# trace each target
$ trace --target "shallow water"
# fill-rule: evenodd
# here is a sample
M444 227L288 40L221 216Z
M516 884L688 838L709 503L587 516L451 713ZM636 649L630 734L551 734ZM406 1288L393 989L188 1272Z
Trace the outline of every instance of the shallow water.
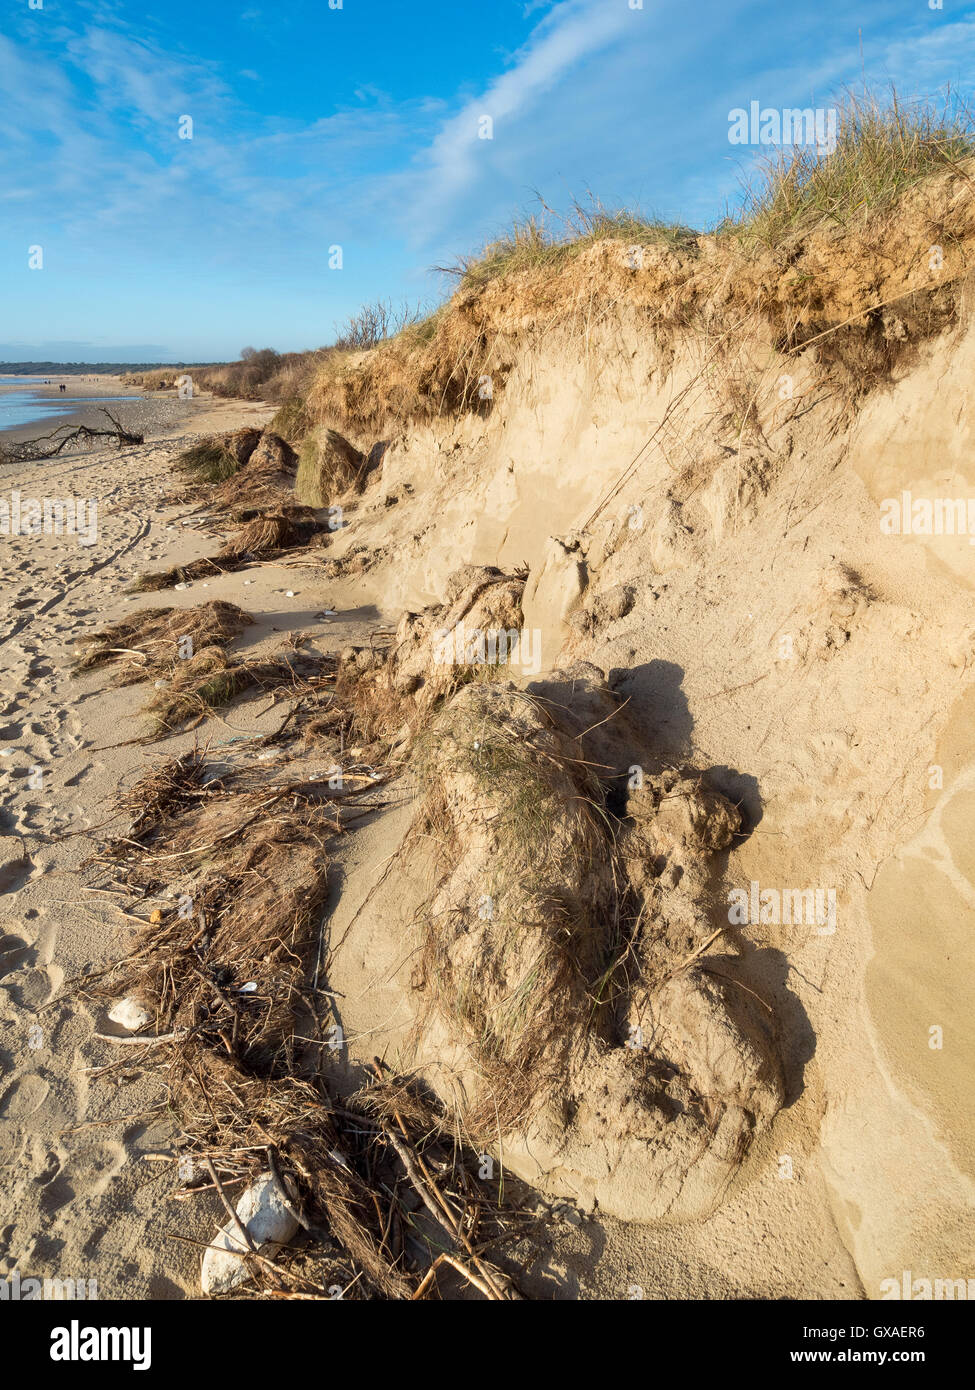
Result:
M0 377L0 385L15 384L24 386L20 390L0 392L0 431L16 428L35 422L52 422L52 428L56 427L56 417L70 412L78 406L108 404L121 401L139 399L139 395L109 396L72 396L70 385L65 395L48 396L37 389L43 379L32 382L23 378Z

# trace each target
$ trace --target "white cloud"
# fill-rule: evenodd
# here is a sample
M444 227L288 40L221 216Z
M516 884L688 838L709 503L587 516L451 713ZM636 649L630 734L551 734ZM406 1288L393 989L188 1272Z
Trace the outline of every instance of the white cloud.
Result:
M567 0L547 14L524 47L514 57L513 66L443 125L427 154L423 193L424 216L449 207L477 176L489 142L478 137L480 117L487 115L493 122L495 139L504 139L515 120L537 105L539 99L563 81L581 61L585 60L628 35L636 35L635 25L644 17L622 3L608 4L603 0Z

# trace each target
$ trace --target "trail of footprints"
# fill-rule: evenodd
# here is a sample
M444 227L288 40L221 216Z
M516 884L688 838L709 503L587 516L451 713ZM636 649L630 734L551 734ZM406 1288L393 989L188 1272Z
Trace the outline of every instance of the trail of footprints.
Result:
M82 1254L91 1257L106 1238L113 1241L112 1265L150 1291L139 1257L140 1223L112 1222L111 1210L143 1209L148 1223L155 1208L139 1165L126 1164L126 1133L117 1141L97 1126L72 1134L92 1100L98 1110L118 1111L118 1097L89 1097L86 1069L92 1065L92 1014L85 1006L44 1010L64 985L65 971L54 960L65 902L78 894L68 867L83 856L84 840L67 841L78 849L67 856L57 837L92 824L93 795L84 806L79 789L106 766L87 737L78 710L92 694L70 689L74 639L104 624L106 608L117 604L133 579L137 554L140 569L151 568L168 541L163 530L145 520L158 500L155 463L171 451L147 448L132 453L141 457L131 476L119 484L117 464L90 471L77 490L100 496L97 543L81 547L75 538L4 537L0 622L0 1194L0 1278L15 1269L39 1276L58 1274L70 1224L87 1232ZM56 480L31 479L38 496L65 490L63 466ZM73 1058L69 1067L50 1065L54 1052ZM41 549L57 545L57 560ZM91 464L67 471L83 475Z

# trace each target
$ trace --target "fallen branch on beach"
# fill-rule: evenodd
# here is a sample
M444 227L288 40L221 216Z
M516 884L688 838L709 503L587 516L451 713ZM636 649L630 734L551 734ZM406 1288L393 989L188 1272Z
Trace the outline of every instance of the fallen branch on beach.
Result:
M72 427L64 425L47 435L3 446L0 450L0 462L24 462L50 459L58 456L70 445L90 447L103 440L114 442L119 449L144 444L144 435L126 430L115 416L103 406L102 411L111 423L112 429L98 429L83 425Z

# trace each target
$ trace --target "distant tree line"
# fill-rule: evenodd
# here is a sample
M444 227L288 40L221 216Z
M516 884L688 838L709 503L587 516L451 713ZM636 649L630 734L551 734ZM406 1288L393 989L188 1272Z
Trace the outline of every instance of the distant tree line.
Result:
M49 376L109 374L136 371L145 371L160 367L160 363L125 363L121 362L79 363L45 362L0 362L0 375L44 375ZM167 369L200 368L214 364L200 363L175 363L166 365Z

